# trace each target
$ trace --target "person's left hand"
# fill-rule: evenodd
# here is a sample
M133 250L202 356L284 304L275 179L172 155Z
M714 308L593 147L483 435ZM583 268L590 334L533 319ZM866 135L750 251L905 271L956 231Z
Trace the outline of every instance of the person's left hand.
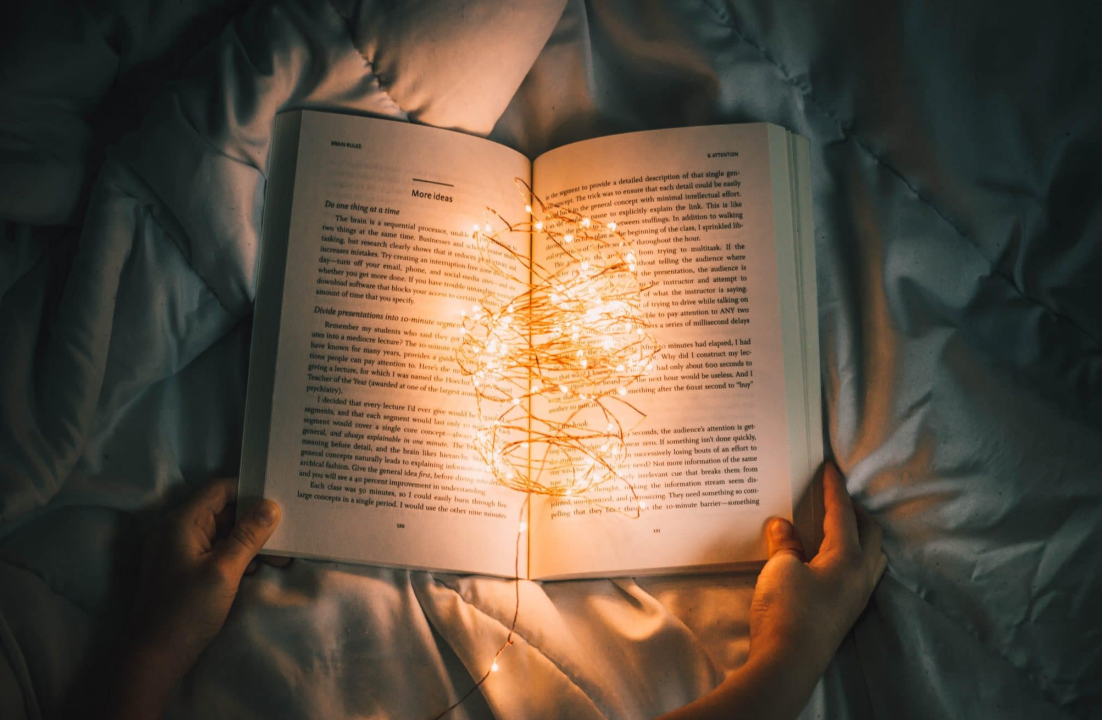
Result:
M142 692L152 704L162 706L172 690L223 626L244 574L255 569L255 558L281 520L280 506L265 498L234 524L234 503L237 491L237 478L225 478L212 481L197 490L184 504L168 515L147 542L133 614L119 668L130 683L142 685ZM119 715L147 716L152 709L147 701L134 713L118 712ZM271 565L287 565L288 558L263 558Z

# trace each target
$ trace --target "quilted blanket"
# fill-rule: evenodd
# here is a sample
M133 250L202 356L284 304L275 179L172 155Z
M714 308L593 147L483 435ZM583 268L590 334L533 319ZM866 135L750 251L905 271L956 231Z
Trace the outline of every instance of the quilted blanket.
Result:
M237 472L255 271L272 121L279 110L308 107L383 116L491 137L532 156L567 142L615 132L708 123L771 121L811 138L826 439L855 497L882 525L890 569L803 713L805 718L1102 717L1102 284L1102 56L1100 11L1088 3L1064 5L766 0L433 2L265 0L204 5L86 0L83 4L41 2L13 9L0 72L0 492L0 717L39 719L70 709L101 679L103 651L121 631L143 534L158 513L212 475ZM497 650L512 616L514 585L503 580L298 561L284 571L266 568L246 581L226 627L178 690L169 717L431 717L467 691ZM522 584L518 638L489 682L452 714L456 718L645 718L700 697L745 660L752 574Z

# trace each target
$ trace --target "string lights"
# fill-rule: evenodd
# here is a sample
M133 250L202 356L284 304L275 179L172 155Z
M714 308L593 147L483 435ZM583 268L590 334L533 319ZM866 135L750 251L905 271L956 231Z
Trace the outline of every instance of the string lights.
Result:
M602 225L561 206L542 202L525 182L517 178L518 190L531 201L525 208L528 219L513 225L491 209L487 211L501 223L498 230L489 221L471 228L482 264L517 292L489 294L463 312L462 337L456 356L461 371L470 381L476 396L480 421L474 447L498 483L528 495L522 506L516 539L514 615L507 636L485 673L467 692L435 718L443 718L501 669L500 656L513 643L519 614L519 564L521 539L528 529L525 519L532 494L571 498L600 505L591 495L618 482L628 490L633 501L628 507L613 505L614 510L637 518L646 505L620 471L627 454L627 435L645 416L626 398L631 385L649 373L660 349L650 330L640 295L651 286L640 283L635 252L612 221ZM517 253L504 237L515 233L532 252Z
M644 416L627 398L628 388L651 370L659 348L651 333L640 295L650 286L640 282L635 252L612 221L602 225L566 208L539 200L524 181L516 180L524 196L532 198L525 221L513 225L490 209L502 225L497 230L489 221L472 229L483 265L519 290L511 297L490 294L464 312L457 358L462 373L469 378L477 399L480 424L474 447L498 483L524 493L584 499L594 491L619 482L629 491L634 503L616 510L637 516L642 506L632 485L619 473L627 454L626 436ZM517 253L503 236L516 233L531 239L532 254ZM516 263L524 269L518 278Z
M527 524L523 519L527 514L530 497L525 500L520 509L520 518L515 547L514 581L515 601L513 616L506 639L496 652L489 668L482 676L465 694L434 717L433 720L440 720L453 710L458 707L480 687L485 683L492 673L498 672L500 668L498 660L507 648L512 645L519 616L520 602L519 565L521 539L527 529Z

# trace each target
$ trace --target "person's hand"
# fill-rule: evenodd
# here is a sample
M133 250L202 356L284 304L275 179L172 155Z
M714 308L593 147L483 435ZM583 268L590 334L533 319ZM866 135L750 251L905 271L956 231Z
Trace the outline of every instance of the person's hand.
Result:
M751 605L749 662L762 660L805 665L806 671L818 677L823 673L845 635L863 610L886 567L886 557L881 550L881 529L867 514L853 506L840 473L833 463L826 463L823 473L823 489L825 509L824 538L818 553L809 562L791 524L784 519L773 519L767 529L769 559L760 573Z
M147 542L134 609L120 663L120 684L123 694L116 693L112 715L128 717L151 717L160 713L168 695L223 626L244 575L255 568L255 557L280 522L281 510L272 500L262 500L235 523L236 478L217 479L200 488L181 506L167 516ZM289 558L263 559L273 565L287 565Z
M759 575L750 609L750 644L747 662L709 694L687 706L663 716L663 720L701 720L708 718L792 719L800 712L844 637L867 604L873 590L886 568L886 558L881 549L881 530L871 518L853 506L838 469L830 462L823 468L823 487L825 510L823 543L815 557L808 561L789 521L774 518L766 529L769 558Z

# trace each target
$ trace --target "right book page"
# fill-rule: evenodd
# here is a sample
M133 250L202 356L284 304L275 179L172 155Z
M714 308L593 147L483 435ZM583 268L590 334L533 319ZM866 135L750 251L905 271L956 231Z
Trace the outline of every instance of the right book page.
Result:
M654 283L643 299L662 351L650 376L632 387L626 399L647 416L630 437L628 459L622 474L635 493L622 483L581 498L533 497L530 555L531 577L541 579L718 570L766 560L764 526L771 516L793 519L810 552L818 545L819 516L810 478L822 455L814 269L806 141L768 124L699 127L634 133L585 141L553 150L536 159L533 172L535 195L602 223L613 220L635 247L642 283ZM552 250L535 237L532 254L537 262ZM636 519L637 500L645 507Z

